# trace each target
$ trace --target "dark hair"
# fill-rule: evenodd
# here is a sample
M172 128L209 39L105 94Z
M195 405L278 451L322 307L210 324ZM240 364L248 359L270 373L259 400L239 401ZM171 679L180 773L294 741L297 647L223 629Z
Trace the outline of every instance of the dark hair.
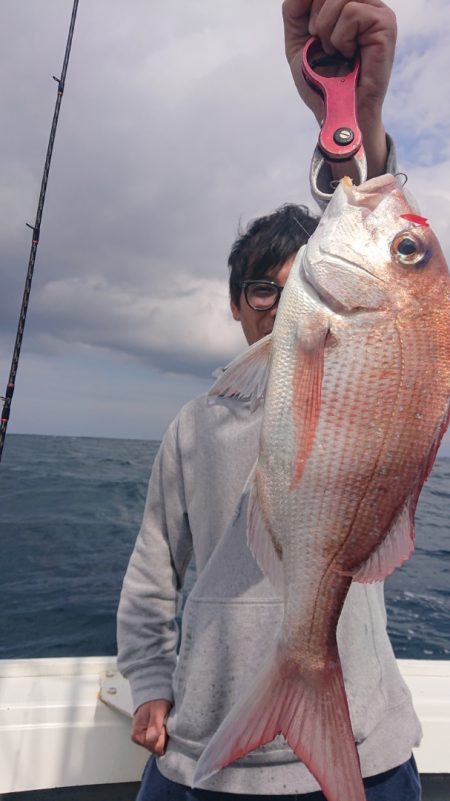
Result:
M274 276L285 262L296 253L314 231L318 224L318 218L314 217L305 205L300 206L293 204L285 204L270 214L251 221L246 230L239 229L237 238L232 247L228 261L230 271L229 286L231 299L239 308L242 281L249 278L262 278L268 275Z

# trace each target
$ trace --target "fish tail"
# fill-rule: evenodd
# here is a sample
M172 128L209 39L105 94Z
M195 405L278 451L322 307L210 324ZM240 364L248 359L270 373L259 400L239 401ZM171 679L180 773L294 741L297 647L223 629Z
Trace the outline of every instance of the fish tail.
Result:
M233 707L202 754L194 776L194 786L197 786L211 775L252 751L270 742L279 734L283 734L291 748L315 777L328 801L366 801L357 752L352 731L340 660L329 662L324 668L303 670L295 661L280 662L279 656L274 656L266 665L257 678L250 692Z

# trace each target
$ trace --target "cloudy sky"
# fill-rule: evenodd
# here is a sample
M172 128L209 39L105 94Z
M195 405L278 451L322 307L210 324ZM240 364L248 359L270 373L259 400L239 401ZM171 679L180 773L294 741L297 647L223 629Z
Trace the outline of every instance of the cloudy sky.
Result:
M245 346L239 326L228 313L226 260L238 225L287 201L311 203L308 184L309 162L317 135L315 124L297 96L285 59L279 0L81 0L53 158L29 312L9 432L158 438L183 402L209 387L211 371ZM31 241L26 222L33 223L57 87L51 76L60 74L73 0L1 0L0 57L0 92L2 115L0 134L0 395L6 385ZM385 106L386 126L396 139L401 166L409 177L409 186L439 236L445 251L450 251L450 94L445 87L450 70L450 4L445 0L391 0L399 21L399 44L391 91Z

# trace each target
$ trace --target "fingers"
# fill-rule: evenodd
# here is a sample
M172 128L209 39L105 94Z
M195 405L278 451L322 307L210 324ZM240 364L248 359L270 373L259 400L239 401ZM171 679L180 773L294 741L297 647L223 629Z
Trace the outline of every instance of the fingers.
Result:
M145 748L156 755L162 755L165 751L167 739L167 734L165 725L162 723L148 726L142 725L133 725L131 735L131 739L137 744Z
M305 81L301 67L303 48L311 34L309 28L312 0L284 0L282 7L285 39L285 51L295 84L300 95L308 107L312 110L319 122L323 116L323 101L317 92L313 91Z
M282 8L285 31L286 55L290 63L311 35L318 35L325 53L333 53L338 50L348 56L353 56L356 47L358 34L374 27L383 32L388 39L395 41L396 34L395 13L381 0L284 0Z
M312 0L284 0L282 7L282 11L285 30L285 42L286 54L289 64L298 52L304 45L311 34L309 29L310 15Z
M353 56L357 46L362 47L377 43L384 46L388 51L395 49L396 27L395 15L389 7L379 0L336 0L332 2L325 0L321 6L320 10L311 18L309 26L311 33L319 37L324 51L328 53L338 51L349 57Z
M144 747L148 750L157 755L162 755L165 751L167 739L167 734L165 724L155 725L151 726L146 730L145 734Z
M134 715L131 735L131 739L136 743L157 755L161 755L165 752L167 741L167 733L165 724L165 720L171 706L170 702L164 699L156 699L158 700L148 702L140 706Z
M396 38L396 21L394 12L381 0L285 0L282 7L285 32L285 50L294 80L300 95L321 123L323 115L323 104L320 96L307 85L302 74L301 64L303 48L310 35L317 35L325 52L329 54L338 51L351 58L358 47L361 58L361 68L358 84L358 113L367 119L367 127L371 128L375 121L380 129L381 106L389 83L394 55Z

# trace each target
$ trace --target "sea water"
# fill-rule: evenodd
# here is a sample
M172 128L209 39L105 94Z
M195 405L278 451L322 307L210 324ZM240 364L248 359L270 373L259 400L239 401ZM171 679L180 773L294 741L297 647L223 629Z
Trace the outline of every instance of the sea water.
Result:
M19 435L8 435L0 470L0 658L14 658L116 654L115 616L122 580L143 513L148 477L159 443L152 441ZM450 458L438 458L420 499L416 517L417 542L415 555L385 583L390 636L397 656L403 658L450 659ZM187 584L192 585L194 574L190 571Z

